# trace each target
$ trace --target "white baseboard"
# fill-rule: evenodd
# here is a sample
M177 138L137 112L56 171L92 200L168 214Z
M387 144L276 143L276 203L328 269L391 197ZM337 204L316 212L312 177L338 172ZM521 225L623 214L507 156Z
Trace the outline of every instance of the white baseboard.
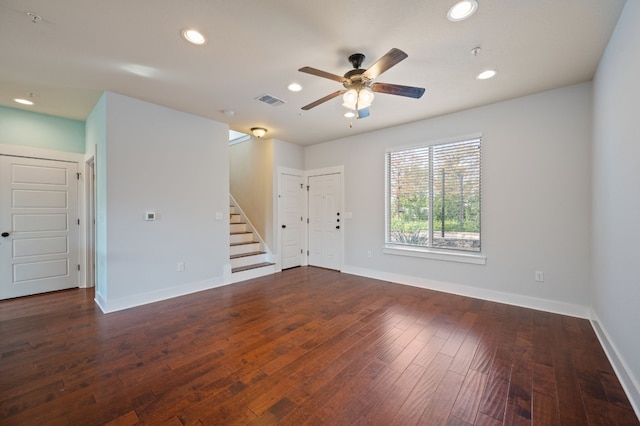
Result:
M173 298L226 285L230 283L224 281L223 277L219 277L211 279L195 282L171 288L138 294L114 300L106 300L96 293L95 301L104 314L106 314L143 305Z
M520 295L444 282L432 280L420 277L404 275L349 266L344 266L342 272L391 282L406 285L460 295L490 301L523 307L548 312L561 314L586 319L590 319L590 311L588 307L584 306Z
M621 384L635 412L636 416L640 419L640 385L638 379L632 373L624 359L620 354L612 340L600 321L596 313L591 310L591 324Z

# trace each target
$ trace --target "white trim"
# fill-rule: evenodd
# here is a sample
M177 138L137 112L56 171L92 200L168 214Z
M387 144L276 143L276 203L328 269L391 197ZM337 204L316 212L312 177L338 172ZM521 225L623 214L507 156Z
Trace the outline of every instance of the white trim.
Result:
M83 214L85 227L83 227L85 235L84 240L85 263L84 272L84 288L95 287L96 276L95 271L95 194L95 180L90 174L95 175L95 156L92 156L84 162L85 166L83 176L85 199L84 200L84 210Z
M105 301L97 292L94 300L104 314L131 308L190 294L223 286L230 284L224 281L223 277L216 277L216 278L200 281L165 289L138 294L113 300Z
M423 258L446 261L482 265L486 265L486 256L476 253L449 251L442 251L425 248L394 246L389 245L381 250L387 254Z
M621 355L613 341L596 314L592 309L590 320L596 335L624 390L636 415L640 420L640 385L638 379L634 376L632 371Z
M46 149L24 146L0 144L0 155L5 155L43 159L48 160L54 160L81 163L84 162L84 154L72 152L50 150Z
M306 179L304 170L290 168L279 166L277 169L277 191L276 189L277 204L276 221L274 225L278 233L277 237L278 241L277 246L275 271L278 272L282 271L282 246L283 242L282 237L282 229L280 225L282 222L281 203L282 175L285 174L295 176L299 176L304 185ZM300 247L303 251L300 255L300 266L304 266L307 265L307 257L304 251L307 245L307 239L306 224L304 220L301 228ZM304 217L308 217L308 210L306 195L303 195L302 205L302 209L301 213Z
M432 280L420 277L397 274L357 267L344 266L342 272L390 282L470 297L474 298L517 306L586 319L589 319L589 308L585 306L509 293L446 282Z

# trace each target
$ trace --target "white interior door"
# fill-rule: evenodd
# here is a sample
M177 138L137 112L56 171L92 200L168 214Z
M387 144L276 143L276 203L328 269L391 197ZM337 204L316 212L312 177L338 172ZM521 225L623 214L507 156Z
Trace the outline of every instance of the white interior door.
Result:
M4 299L70 288L78 286L78 250L77 163L6 156L0 155L0 243L0 299Z
M280 191L279 195L280 201L281 239L281 255L282 269L290 268L302 265L303 206L304 197L303 180L302 176L281 173L280 178Z
M341 270L341 236L343 221L341 214L341 173L308 177L309 193L309 265L322 267L330 269Z

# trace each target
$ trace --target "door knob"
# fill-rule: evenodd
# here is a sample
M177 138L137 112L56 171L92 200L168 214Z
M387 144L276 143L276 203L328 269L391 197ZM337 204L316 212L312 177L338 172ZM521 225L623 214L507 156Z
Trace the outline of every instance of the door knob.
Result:
M286 227L286 225L284 224L281 226L284 230Z
M337 227L336 225L336 229L340 229L340 228L339 224Z
M11 234L8 232L4 232L0 235L3 237L7 237Z

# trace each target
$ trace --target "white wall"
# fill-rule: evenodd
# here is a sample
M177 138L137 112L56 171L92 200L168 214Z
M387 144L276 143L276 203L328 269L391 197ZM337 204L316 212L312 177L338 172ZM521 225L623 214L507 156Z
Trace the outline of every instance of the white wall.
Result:
M640 257L640 134L639 126L640 113L640 25L640 1L627 1L613 35L602 59L594 80L594 129L593 160L592 285L594 318L596 325L620 378L635 406L636 412L640 415L640 311L640 280L637 267Z
M117 94L107 92L105 96L106 116L106 136L102 141L98 136L98 200L103 199L97 206L98 227L106 233L106 250L98 252L98 286L104 299L97 299L102 309L108 312L221 285L229 262L228 186L228 127L223 124ZM157 221L144 221L145 211L156 211ZM177 272L177 262L185 262L185 271ZM215 212L221 212L226 220L215 220Z
M589 303L590 187L591 84L585 83L397 127L308 147L305 151L306 170L341 165L345 167L345 211L354 215L346 224L344 271L484 298L587 317ZM482 252L487 258L486 265L474 265L383 254L384 238L384 157L386 148L439 140L478 132L483 133L482 164ZM534 270L544 270L545 283L534 282ZM372 250L372 258L367 258L367 250Z

